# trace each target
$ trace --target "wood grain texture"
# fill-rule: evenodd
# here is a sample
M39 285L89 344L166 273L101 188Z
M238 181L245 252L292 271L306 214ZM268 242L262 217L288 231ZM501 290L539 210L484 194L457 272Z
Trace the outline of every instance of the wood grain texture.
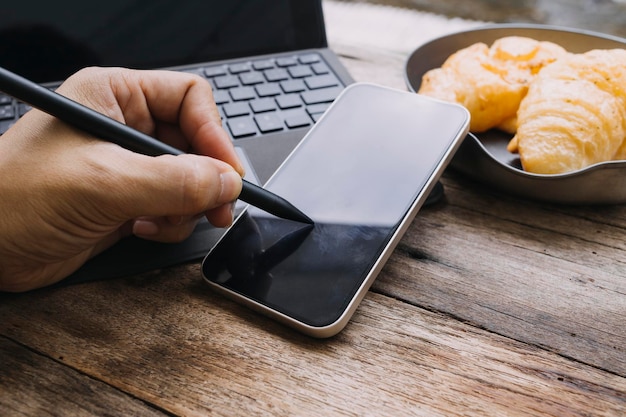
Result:
M47 357L43 356L0 336L0 413L4 416L101 416L105 415L164 416L163 413L124 393L96 380L89 376L73 370Z
M626 232L623 227L591 222L559 206L539 211L536 204L520 202L512 213L505 196L482 194L482 204L468 204L470 190L455 188L462 184L446 178L447 202L444 208L425 209L421 212L387 266L389 274L375 283L374 289L430 309L441 311L478 326L508 337L545 348L582 362L626 376L626 281L624 277L626 252L623 244L612 239Z
M157 275L83 285L25 295L0 298L1 334L28 346L38 346L42 353L174 415L431 415L618 415L626 411L626 379L570 360L538 348L482 330L444 314L432 312L383 295L370 293L347 328L332 340L314 340L296 333L211 293L199 279L196 265L167 270Z

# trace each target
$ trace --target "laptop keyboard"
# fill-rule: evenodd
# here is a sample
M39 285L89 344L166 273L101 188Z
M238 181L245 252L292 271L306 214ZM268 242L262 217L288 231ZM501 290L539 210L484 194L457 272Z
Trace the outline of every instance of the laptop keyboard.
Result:
M251 137L268 133L310 126L320 117L342 90L344 86L318 53L306 53L297 55L205 67L193 70L209 80L214 90L214 97L225 127L234 139Z
M212 84L214 97L225 127L233 139L248 138L265 134L310 126L318 119L345 87L318 53L305 53L280 57L217 65L208 65L183 70L198 74L206 78ZM30 107L0 92L0 135L17 121Z

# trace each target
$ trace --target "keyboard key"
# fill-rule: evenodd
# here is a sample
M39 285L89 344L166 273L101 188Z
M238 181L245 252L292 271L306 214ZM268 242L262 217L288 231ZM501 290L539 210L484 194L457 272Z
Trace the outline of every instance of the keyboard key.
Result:
M313 71L312 71L311 67L303 65L296 65L298 66L289 67L287 70L291 77L296 78L300 78L307 77L313 75Z
M254 113L258 113L275 110L277 108L275 100L271 98L261 98L252 101L249 103L251 108Z
M310 115L314 122L316 122L322 117L324 113L315 113Z
M244 87L236 87L229 90L230 95L234 101L238 101L249 100L256 98L256 93L253 87L246 86Z
M306 54L299 56L299 62L303 64L312 64L320 61L321 59L319 55L314 53L310 53L312 54Z
M296 128L301 127L308 126L312 124L312 120L308 114L302 109L296 109L285 113L285 123L288 128Z
M216 104L221 105L219 104L224 104L230 102L230 97L227 90L214 90L213 93L214 100Z
M289 76L286 70L282 68L274 68L276 69L271 69L264 71L264 74L267 80L271 82L276 81L280 81L285 80L289 78Z
M316 75L328 74L330 71L328 67L325 63L321 62L311 65L312 72L313 71Z
M245 63L238 63L230 64L228 68L231 74L239 74L245 72L247 72L251 70L251 64L247 62Z
M0 94L0 105L3 105L12 103L13 99L11 96L1 93Z
M226 104L222 107L225 115L230 118L231 117L235 117L250 114L250 108L246 102L238 102L236 103L230 103Z
M245 85L253 85L263 83L265 80L262 73L254 71L255 72L250 72L244 73L239 76L242 84Z
M322 113L323 113L327 110L331 103L318 103L320 104L315 104L311 105L306 108L308 114L311 115Z
M255 116L254 118L261 132L264 133L275 131L282 130L284 126L283 121L274 111L270 113L266 113L259 115Z
M222 65L223 66L219 66L209 67L204 68L204 74L205 76L210 78L218 76L226 75L227 73L226 67Z
M342 87L329 87L310 91L306 91L301 94L302 99L307 105L327 102L331 102L340 94L343 89Z
M219 76L215 78L214 79L215 87L219 89L224 89L229 88L236 87L240 85L238 77L233 75L226 75L222 76Z
M0 106L0 120L12 119L15 118L15 110L13 104L7 104L9 105L4 105Z
M268 69L273 68L274 68L274 61L270 59L265 59L267 60L260 60L252 62L252 66L255 70L259 70L259 71Z
M280 67L286 67L290 66L297 65L298 61L295 57L280 57L276 59L276 65Z
M0 135L6 132L16 121L14 120L4 120L0 121Z
M318 76L309 77L304 80L309 89L316 89L335 86L338 85L338 80L332 75L320 75Z
M266 84L261 84L256 86L255 89L260 97L266 97L275 96L281 94L282 92L281 88L280 88L279 84L275 83L268 83Z
M235 138L240 138L242 137L256 135L257 132L256 125L252 118L244 116L245 117L238 117L227 120L227 124L234 139Z
M285 109L292 108L302 106L303 103L299 95L295 94L288 94L276 97L276 101L280 109Z
M281 89L286 93L292 93L299 92L307 90L306 86L303 81L299 79L294 79L296 80L288 80L280 82Z

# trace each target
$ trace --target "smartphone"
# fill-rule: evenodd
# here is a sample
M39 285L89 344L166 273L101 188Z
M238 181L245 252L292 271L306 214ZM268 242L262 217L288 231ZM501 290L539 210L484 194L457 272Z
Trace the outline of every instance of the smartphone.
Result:
M430 192L468 131L469 115L465 108L412 93L365 83L356 83L345 89L265 185L267 189L286 199L314 220L314 224L306 224L278 218L252 206L247 207L202 261L202 277L215 290L308 335L321 338L333 336L343 329Z

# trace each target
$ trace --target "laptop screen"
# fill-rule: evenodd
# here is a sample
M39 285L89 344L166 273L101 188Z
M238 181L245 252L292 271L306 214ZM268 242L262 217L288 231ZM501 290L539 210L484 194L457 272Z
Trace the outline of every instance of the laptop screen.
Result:
M60 81L84 66L121 66L145 69L185 65L223 59L302 49L326 47L326 41L320 0L213 0L191 1L169 0L106 0L95 2L80 0L20 0L5 3L0 14L0 65L37 82Z

